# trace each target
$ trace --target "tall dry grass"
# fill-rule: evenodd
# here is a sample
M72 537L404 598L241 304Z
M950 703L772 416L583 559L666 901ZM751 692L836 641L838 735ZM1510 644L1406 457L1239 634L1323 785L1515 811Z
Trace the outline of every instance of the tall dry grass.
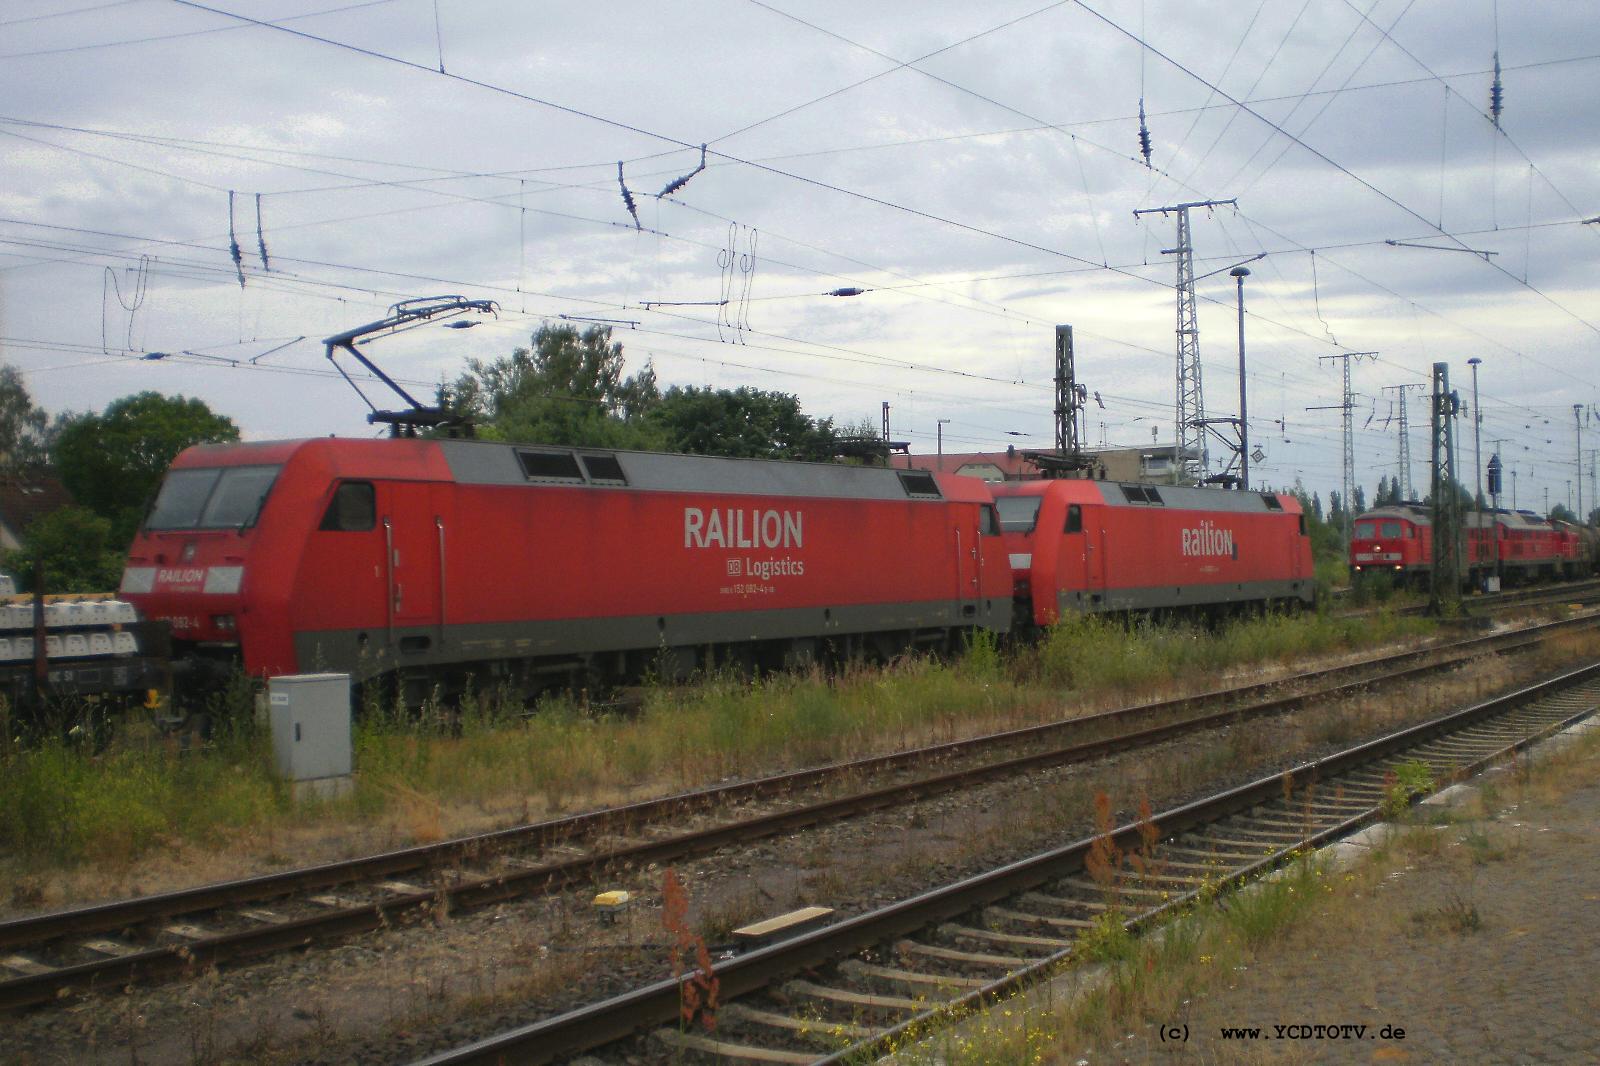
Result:
M507 692L476 692L449 709L431 701L421 713L378 704L362 707L355 733L356 788L340 800L297 800L272 776L270 742L253 725L249 690L241 685L214 709L220 738L201 750L187 750L168 740L124 734L100 752L66 741L0 748L0 867L126 863L173 844L217 846L290 828L325 826L331 834L386 823L407 839L430 839L471 826L528 818L769 771L850 758L1059 717L1112 699L1135 698L1243 665L1277 663L1424 634L1428 623L1382 615L1353 621L1305 614L1242 620L1211 630L1192 625L1094 618L1069 618L1039 644L1004 653L982 638L952 661L908 657L883 667L855 667L830 677L817 672L776 675L753 681L719 674L688 685L648 685L637 711L598 710L570 697L550 697L531 710Z

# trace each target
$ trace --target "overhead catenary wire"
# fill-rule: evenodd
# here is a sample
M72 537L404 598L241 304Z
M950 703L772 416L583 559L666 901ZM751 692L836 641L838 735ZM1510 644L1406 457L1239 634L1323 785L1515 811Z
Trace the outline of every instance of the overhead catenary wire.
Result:
M54 48L11 53L0 53L0 61L53 56L71 53L106 49L204 36L239 30L242 26L224 26L199 30L146 36L137 38L105 42L81 43ZM270 24L276 24L310 19L395 3L399 0L362 0L360 2L279 18ZM120 3L110 3L63 13L59 16L89 12L123 5ZM31 20L24 19L0 25L4 26ZM136 0L124 0L125 4ZM42 18L58 16L38 16Z

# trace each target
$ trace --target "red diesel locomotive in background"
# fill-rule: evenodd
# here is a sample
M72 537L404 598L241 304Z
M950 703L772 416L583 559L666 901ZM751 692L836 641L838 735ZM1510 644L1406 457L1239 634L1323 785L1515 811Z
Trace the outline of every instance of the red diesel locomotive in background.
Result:
M1471 584L1497 572L1508 582L1580 576L1600 569L1600 532L1591 527L1546 520L1532 511L1498 510L1464 511L1461 517L1464 536L1462 581ZM1352 534L1349 559L1353 572L1387 572L1408 583L1427 585L1435 562L1431 507L1422 504L1407 503L1370 510L1357 517Z
M171 621L176 653L223 663L240 662L252 677L330 669L364 679L393 675L413 704L437 684L448 694L466 684L542 687L639 676L648 669L674 676L733 658L759 666L803 664L828 653L890 655L909 647L951 647L973 629L1003 634L1010 626L1012 582L990 495L982 481L917 471L448 440L324 439L190 448L177 458L131 551L121 589L146 617Z

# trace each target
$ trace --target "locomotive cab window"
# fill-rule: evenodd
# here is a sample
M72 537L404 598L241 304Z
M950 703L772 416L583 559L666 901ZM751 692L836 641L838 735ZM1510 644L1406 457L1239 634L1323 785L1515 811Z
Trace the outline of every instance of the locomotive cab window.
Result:
M994 505L985 504L980 508L979 531L981 535L990 536L997 536L1000 532L999 522Z
M198 525L200 514L221 473L218 468L175 470L169 473L162 485L154 505L145 523L146 528L151 530L190 529Z
M1001 531L1011 533L1024 533L1033 531L1043 498L1036 496L1007 497L996 499L996 503Z
M1068 506L1064 529L1064 533L1081 533L1083 528L1081 506L1077 504L1072 504Z
M193 529L243 529L254 524L279 471L279 466L255 465L215 468L195 468L172 471L165 480L145 524L146 529L154 531Z
M338 486L319 527L322 531L368 531L374 528L376 517L375 494L373 485L368 482L345 481Z

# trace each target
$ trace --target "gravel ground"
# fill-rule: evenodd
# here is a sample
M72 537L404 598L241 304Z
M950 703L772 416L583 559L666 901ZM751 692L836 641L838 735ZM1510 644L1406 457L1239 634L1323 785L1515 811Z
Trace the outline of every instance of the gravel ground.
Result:
M662 869L621 872L594 888L628 888L643 897L615 926L599 925L588 907L589 891L559 894L461 915L439 915L432 924L366 936L341 946L204 975L190 982L97 997L9 1020L0 1039L0 1060L28 1064L95 1062L393 1062L452 1046L662 977L669 971L658 906ZM1127 819L1145 797L1157 810L1292 765L1403 721L1428 717L1452 701L1466 702L1550 669L1554 664L1523 657L1491 661L1413 687L1413 691L1253 722L1090 765L1049 770L679 865L696 920L714 947L735 926L807 904L824 904L844 917L1092 832L1093 796L1104 790Z

